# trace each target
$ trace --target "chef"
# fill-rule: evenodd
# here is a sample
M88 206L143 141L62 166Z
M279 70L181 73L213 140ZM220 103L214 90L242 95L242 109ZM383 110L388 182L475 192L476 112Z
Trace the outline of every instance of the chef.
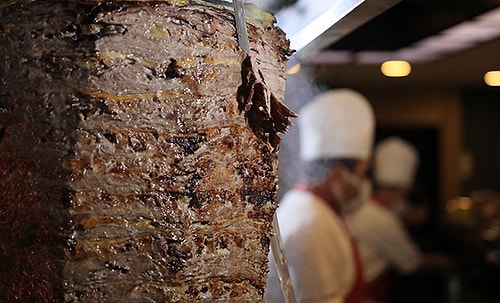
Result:
M343 212L359 204L359 199L361 184L366 175L373 142L374 124L374 117L372 109L364 96L350 89L342 89L329 90L319 95L305 105L299 114L298 123L300 134L300 156L305 164L303 182L297 185L283 197L277 212L289 270L296 297L298 302L331 303L353 303L364 302L364 281L361 260L356 244L350 235L342 219ZM284 302L272 257L266 291L266 302L271 303Z
M404 275L413 272L421 265L423 258L418 248L407 233L398 216L404 209L405 199L414 182L414 178L418 163L418 154L415 148L407 142L398 137L390 137L377 144L374 154L373 182L374 180L372 198L354 211L346 215L346 222L350 230L358 241L363 259L365 276L367 284L367 293L370 298L380 302L385 302L389 300L391 280L390 270L395 269Z

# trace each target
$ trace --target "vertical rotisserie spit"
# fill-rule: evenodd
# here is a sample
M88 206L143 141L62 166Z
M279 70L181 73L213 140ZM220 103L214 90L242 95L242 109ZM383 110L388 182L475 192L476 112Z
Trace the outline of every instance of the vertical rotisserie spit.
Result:
M221 3L183 0L146 1L66 1L60 0L4 1L0 2L0 270L0 302L262 302L268 265L267 260L272 218L276 205L278 134L286 131L292 113L283 105L286 59L290 52L284 34L274 26L272 16L255 10L249 12L248 23L251 51L248 57L238 49L233 15L229 6Z

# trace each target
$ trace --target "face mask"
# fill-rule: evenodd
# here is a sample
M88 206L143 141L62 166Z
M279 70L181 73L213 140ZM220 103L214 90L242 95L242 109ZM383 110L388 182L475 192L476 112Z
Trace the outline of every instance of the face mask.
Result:
M362 182L357 176L347 169L343 168L342 171L343 178L353 187L358 191L360 190L362 183Z
M349 212L357 208L362 202L361 192L362 182L360 179L347 169L343 168L341 172L344 179L349 185L355 189L357 193L351 198L346 198L342 186L336 182L334 183L332 188L335 198L339 203L340 208L343 213Z
M404 214L406 210L406 203L402 198L398 198L397 200L393 202L390 206L391 211L393 211L398 217L402 217Z

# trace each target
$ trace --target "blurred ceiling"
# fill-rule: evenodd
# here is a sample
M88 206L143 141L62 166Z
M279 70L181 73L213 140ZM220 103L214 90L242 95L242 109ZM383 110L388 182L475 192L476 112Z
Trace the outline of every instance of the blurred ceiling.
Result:
M385 11L351 33L329 46L330 50L339 50L362 51L366 50L387 51L401 49L427 37L438 33L462 22L471 20L476 17L500 6L500 1L496 0L403 0Z
M329 36L329 40L318 43L314 41L290 59L293 64L300 62L303 68L311 69L318 81L330 86L371 87L396 87L405 89L409 87L433 87L458 89L489 89L483 80L484 72L494 69L500 70L500 0L375 0L355 1L345 0L352 3L353 9L315 40L320 40L321 36ZM407 59L412 65L412 72L409 76L401 78L387 78L380 73L380 64L387 59ZM289 0L267 0L268 8L275 12L280 26L280 16L291 7L298 6L297 11L304 11L306 3L313 5L317 1ZM330 34L337 29L336 35ZM446 35L449 31L454 36ZM379 6L383 1L385 6Z

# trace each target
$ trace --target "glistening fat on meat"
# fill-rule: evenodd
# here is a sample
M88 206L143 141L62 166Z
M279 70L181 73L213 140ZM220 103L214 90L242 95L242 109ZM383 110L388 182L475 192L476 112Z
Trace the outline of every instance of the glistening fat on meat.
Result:
M251 50L249 58L238 49L233 15L229 7L216 2L166 0L162 1L92 1L37 0L33 1L5 1L0 4L0 189L0 225L0 302L262 302L268 266L267 259L277 184L277 154L280 133L285 132L294 114L283 104L286 60L290 52L284 34L274 26L272 16L252 9L248 21Z

